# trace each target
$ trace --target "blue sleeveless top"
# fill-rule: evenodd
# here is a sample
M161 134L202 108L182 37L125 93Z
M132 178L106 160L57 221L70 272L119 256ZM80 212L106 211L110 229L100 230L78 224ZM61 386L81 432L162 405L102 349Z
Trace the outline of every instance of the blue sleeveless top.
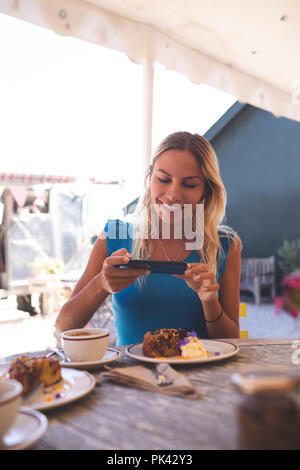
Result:
M199 338L209 338L205 322L202 304L196 292L190 288L183 279L179 279L169 274L150 274L146 276L145 282L141 285L136 282L117 293L112 294L112 304L117 340L117 345L124 345L142 342L145 332L163 328L181 328L191 331L197 331ZM131 254L133 227L131 223L109 219L105 226L107 249L107 256L122 248L126 248ZM220 241L224 252L217 273L217 282L219 282L226 265L230 245L234 235L220 237L221 232L219 230ZM200 257L197 251L192 251L184 261L188 263L195 263L200 262Z

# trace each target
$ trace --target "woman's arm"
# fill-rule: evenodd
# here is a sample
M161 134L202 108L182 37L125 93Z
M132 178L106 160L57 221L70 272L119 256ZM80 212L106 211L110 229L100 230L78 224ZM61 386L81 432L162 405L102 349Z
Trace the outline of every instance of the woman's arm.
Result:
M185 274L177 277L185 279L188 285L196 291L202 303L205 319L207 323L207 327L208 333L211 338L239 337L239 305L240 299L239 295L240 281L241 257L241 250L242 244L237 234L231 243L226 264L225 270L222 276L220 284L216 284L215 274L211 272L206 264L200 263L193 263L189 264ZM217 293L219 290L219 300Z
M77 283L68 301L64 304L59 313L55 325L56 329L61 332L73 328L80 328L86 325L92 316L107 296L109 292L105 290L100 275L104 261L107 256L106 238L100 237L96 242L93 248L86 268L83 274Z
M223 316L218 320L211 323L207 323L207 328L209 337L214 338L239 338L239 316L240 294L240 281L241 259L241 252L242 246L240 238L236 235L231 244L228 255L226 266L220 282L219 291L219 301L216 294L210 301L202 301L202 303L206 320L211 321L219 317L223 308Z
M69 299L64 305L60 311L56 320L55 327L60 332L70 329L84 327L105 299L109 293L115 293L127 287L136 281L137 277L149 273L145 268L129 269L125 269L117 268L116 265L127 263L131 256L125 248L113 252L111 256L107 257L107 248L105 236L103 232L100 237L96 242L91 253L86 269L75 287Z

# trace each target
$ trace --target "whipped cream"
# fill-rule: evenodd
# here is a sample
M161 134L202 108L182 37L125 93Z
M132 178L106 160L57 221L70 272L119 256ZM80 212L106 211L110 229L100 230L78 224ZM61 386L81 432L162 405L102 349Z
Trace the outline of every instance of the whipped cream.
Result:
M189 336L184 339L184 344L180 345L181 351L181 355L182 357L191 358L197 358L206 357L208 356L208 352L204 347L204 346L198 338L194 336Z

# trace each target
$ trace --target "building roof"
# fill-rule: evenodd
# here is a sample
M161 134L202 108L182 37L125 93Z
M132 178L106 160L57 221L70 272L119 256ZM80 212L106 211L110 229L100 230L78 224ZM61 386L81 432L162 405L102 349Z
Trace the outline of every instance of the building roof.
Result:
M208 141L212 141L216 136L218 134L238 115L241 111L249 105L247 104L236 101L221 117L204 135L204 136Z

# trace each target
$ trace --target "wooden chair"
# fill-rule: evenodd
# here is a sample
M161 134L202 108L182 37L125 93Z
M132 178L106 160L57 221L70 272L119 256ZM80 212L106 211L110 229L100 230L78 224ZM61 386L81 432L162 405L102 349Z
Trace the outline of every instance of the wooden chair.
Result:
M242 259L241 270L240 290L244 290L252 292L254 294L256 306L261 304L261 287L269 287L271 291L271 297L273 302L276 296L275 287L275 256L272 256L268 258L246 258Z
M247 304L245 303L240 303L240 307L239 314L240 317L246 317L247 315ZM248 334L248 330L240 330L240 338L248 339L249 335Z

